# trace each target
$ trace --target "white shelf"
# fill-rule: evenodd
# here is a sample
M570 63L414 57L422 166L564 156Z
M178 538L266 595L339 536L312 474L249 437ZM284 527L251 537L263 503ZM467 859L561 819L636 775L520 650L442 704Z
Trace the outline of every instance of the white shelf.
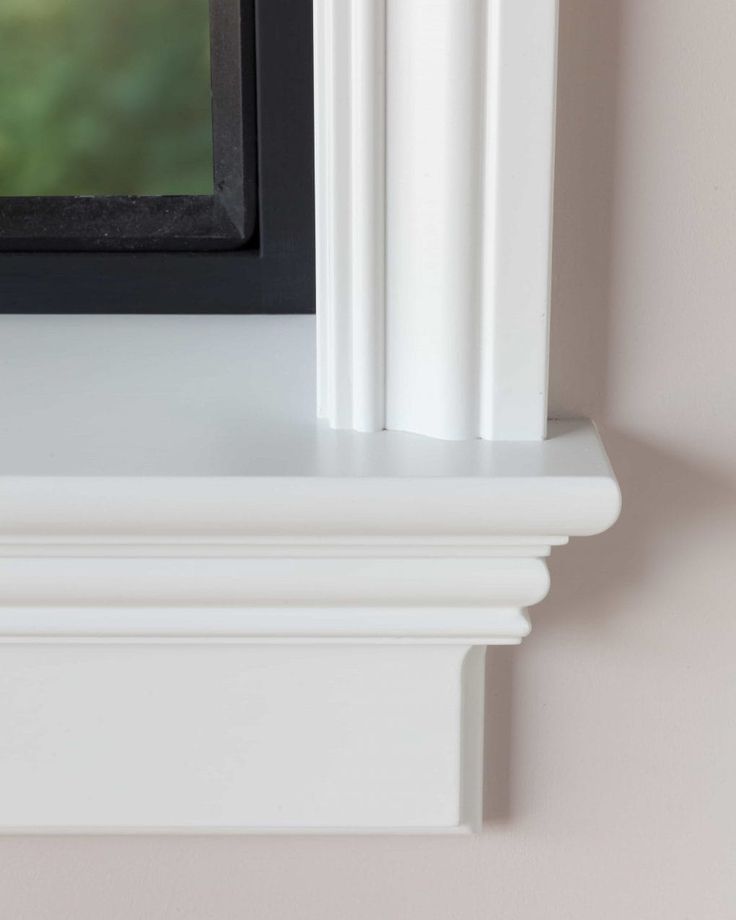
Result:
M594 429L588 422L554 422L546 443L445 442L395 431L369 435L333 431L313 420L312 320L308 318L97 318L1 317L0 330L0 830L11 832L456 832L476 829L481 819L484 646L519 643L530 631L526 609L544 598L550 584L545 559L552 546L606 529L619 513L620 493Z

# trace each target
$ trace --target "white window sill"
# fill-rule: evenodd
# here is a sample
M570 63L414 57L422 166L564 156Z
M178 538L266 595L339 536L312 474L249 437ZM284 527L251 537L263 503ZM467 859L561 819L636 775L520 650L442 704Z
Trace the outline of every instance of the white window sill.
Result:
M0 476L233 476L281 472L281 464L288 464L303 430L311 429L315 402L314 316L0 316Z
M333 431L314 420L313 318L305 317L82 318L4 317L0 320L0 670L10 691L1 695L0 828L6 831L431 831L454 832L476 828L481 820L483 646L520 642L530 629L525 609L543 598L549 586L544 558L552 546L606 529L618 515L620 496L594 429L588 422L553 423L545 443L446 442L393 431L370 435Z
M317 278L320 413L335 426L382 433L330 432L315 417L314 321L303 317L0 317L0 831L329 831L460 832L481 823L484 647L520 642L531 628L526 613L549 589L545 555L572 536L599 533L616 519L621 497L594 429L585 421L545 426L557 3L552 0L504 1L488 18L483 4L315 3ZM463 440L481 435L491 441L434 441L405 431Z

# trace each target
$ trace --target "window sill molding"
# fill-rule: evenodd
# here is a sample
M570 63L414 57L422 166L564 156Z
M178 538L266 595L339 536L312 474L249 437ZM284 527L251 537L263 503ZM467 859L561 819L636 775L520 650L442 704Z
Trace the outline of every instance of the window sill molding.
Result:
M214 638L341 640L408 638L487 643L520 641L529 631L523 609L542 601L549 586L543 558L570 537L592 535L608 528L618 515L620 496L593 427L587 422L555 422L548 441L536 443L441 442L389 431L372 437L333 432L316 423L307 456L292 459L295 473L283 476L194 477L0 477L0 552L4 572L0 590L0 635L55 637L153 636Z
M542 559L571 536L586 536L605 530L618 517L619 493L592 425L584 422L553 422L550 440L534 444L446 443L390 431L369 437L329 431L316 422L307 455L291 462L304 473L281 476L201 477L0 477L0 550L4 572L0 590L0 632L1 636L140 636L326 640L404 637L487 643L520 641L529 631L523 609L539 602L547 593L548 576Z
M0 830L5 832L216 833L456 833L477 830L482 822L482 740L485 646L518 644L531 629L526 609L544 599L550 583L544 557L571 537L598 534L616 521L620 494L593 425L584 421L551 423L549 440L535 443L448 442L390 431L372 435L335 431L303 414L279 420L267 414L252 426L237 470L196 455L203 439L192 436L190 454L169 474L157 463L120 476L113 451L85 446L44 461L34 475L19 475L6 458L0 479L0 668L12 692L0 696L4 746L0 765ZM273 387L299 388L292 369ZM19 410L25 419L44 417L27 403ZM146 417L142 392L138 424Z
M61 325L2 317L0 328L13 334L0 362L8 386L0 389L0 416L6 449L0 460L0 670L9 692L0 695L0 832L468 832L482 825L484 649L521 642L531 629L526 610L543 599L550 585L545 559L553 546L606 530L619 515L620 493L592 424L554 421L545 434L557 0L405 2L320 0L315 5L318 358L313 361L313 324L306 318L66 317Z

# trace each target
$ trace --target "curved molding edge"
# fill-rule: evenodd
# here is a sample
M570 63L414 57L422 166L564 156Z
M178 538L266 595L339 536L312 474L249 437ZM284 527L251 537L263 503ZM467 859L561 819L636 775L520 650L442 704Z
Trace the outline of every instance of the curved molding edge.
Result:
M620 510L621 494L594 426L585 420L551 422L547 441L523 443L451 442L386 431L368 439L352 432L333 432L316 423L272 444L263 436L251 458L243 456L242 475L160 476L0 476L0 546L24 552L29 545L89 545L104 554L108 545L141 545L154 553L168 545L189 553L254 552L278 554L280 550L341 554L402 553L466 554L512 546L550 546L562 538L600 534L614 523ZM280 475L270 474L274 454L280 462Z
M616 520L620 494L593 426L585 422L552 423L549 441L514 445L439 441L386 431L371 438L317 429L302 454L291 454L289 475L225 477L0 477L0 833L469 833L482 827L485 647L518 644L531 630L526 609L542 600L550 587L545 557L571 536L600 532Z
M509 445L469 442L454 444L387 432L369 439L319 430L290 475L204 478L70 477L0 477L0 639L44 635L48 637L157 635L175 637L279 639L289 634L301 640L467 640L474 644L519 641L529 632L524 610L544 599L550 584L544 557L571 537L599 533L616 521L621 495L594 427L586 422L553 422L547 442Z

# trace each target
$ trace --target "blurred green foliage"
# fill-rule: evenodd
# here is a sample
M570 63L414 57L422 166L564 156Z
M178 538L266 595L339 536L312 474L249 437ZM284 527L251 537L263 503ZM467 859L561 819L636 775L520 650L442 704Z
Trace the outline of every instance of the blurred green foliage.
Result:
M0 0L0 195L115 195L212 194L212 159L208 0Z

